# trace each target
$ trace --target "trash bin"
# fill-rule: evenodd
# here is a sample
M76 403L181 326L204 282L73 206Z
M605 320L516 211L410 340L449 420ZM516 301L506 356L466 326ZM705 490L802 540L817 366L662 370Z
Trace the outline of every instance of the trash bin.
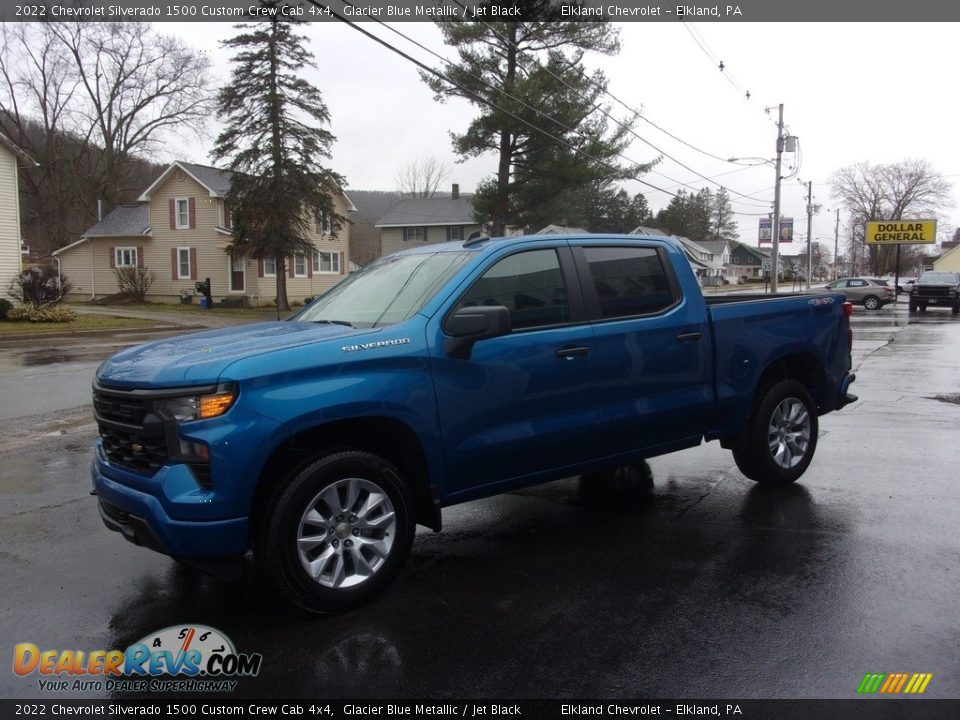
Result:
M209 307L209 303L207 298L205 297L201 297L199 303L200 308L203 309L208 309Z

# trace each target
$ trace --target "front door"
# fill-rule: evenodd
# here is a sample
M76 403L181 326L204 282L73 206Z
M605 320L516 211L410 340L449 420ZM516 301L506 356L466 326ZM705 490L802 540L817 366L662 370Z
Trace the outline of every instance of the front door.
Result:
M448 484L445 495L469 496L481 487L504 483L524 484L542 475L582 461L593 453L598 416L591 397L595 382L596 354L593 350L593 333L584 319L578 288L571 288L572 266L561 269L560 253L570 256L566 247L523 250L498 260L477 279L458 301L456 307L501 305L510 309L512 333L476 343L468 360L441 356L434 359L433 375L446 460ZM442 330L437 328L437 347L442 347Z
M238 254L230 254L230 292L243 292L245 289L245 257Z

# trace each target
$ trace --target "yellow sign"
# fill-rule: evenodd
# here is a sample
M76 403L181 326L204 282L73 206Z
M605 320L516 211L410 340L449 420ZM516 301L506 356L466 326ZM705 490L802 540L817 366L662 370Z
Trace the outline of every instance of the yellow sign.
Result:
M908 244L933 244L936 240L936 220L891 220L887 221L867 221L865 229L866 244L881 245Z

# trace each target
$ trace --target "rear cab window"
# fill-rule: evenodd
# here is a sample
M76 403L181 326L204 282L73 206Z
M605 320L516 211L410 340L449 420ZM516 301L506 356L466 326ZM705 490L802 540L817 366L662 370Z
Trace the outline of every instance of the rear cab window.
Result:
M663 255L656 247L632 246L582 246L581 276L586 272L587 278L581 278L590 306L590 288L595 292L595 310L590 314L604 320L609 319L653 315L663 312L679 303L681 296L673 271L668 271Z

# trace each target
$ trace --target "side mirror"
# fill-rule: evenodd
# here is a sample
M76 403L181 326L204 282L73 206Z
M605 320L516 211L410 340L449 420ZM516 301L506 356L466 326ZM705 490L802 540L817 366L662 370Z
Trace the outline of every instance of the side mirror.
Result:
M502 336L510 333L512 329L509 311L505 306L475 306L461 308L447 319L443 330L451 336L445 341L444 348L448 357L459 359L469 359L473 345L479 340Z

